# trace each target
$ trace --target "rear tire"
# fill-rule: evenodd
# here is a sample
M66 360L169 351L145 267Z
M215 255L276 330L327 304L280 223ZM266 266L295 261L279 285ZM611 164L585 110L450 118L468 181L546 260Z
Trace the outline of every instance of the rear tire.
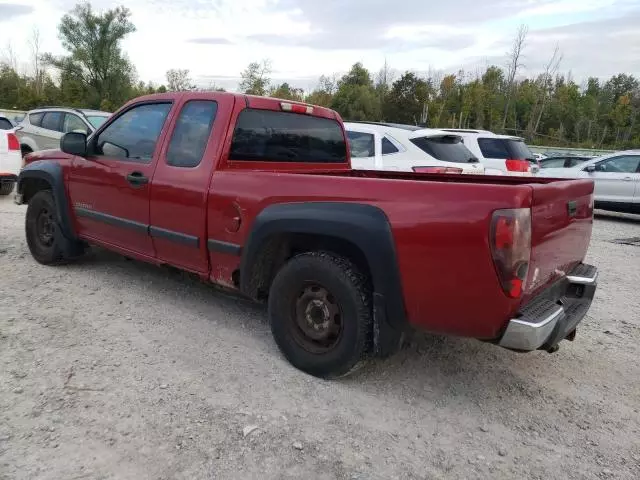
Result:
M371 350L372 338L372 322L371 293L368 280L349 260L328 253L314 252L297 255L286 263L277 274L270 288L268 307L271 329L276 343L289 362L298 369L315 376L325 378L335 378L347 375L361 366Z
M28 247L35 260L44 265L57 265L65 263L72 258L71 252L82 254L81 243L69 240L62 233L54 199L49 190L43 190L36 193L30 200L27 208L25 228Z
M5 182L0 184L0 196L5 196L9 195L13 191L15 183L16 182Z

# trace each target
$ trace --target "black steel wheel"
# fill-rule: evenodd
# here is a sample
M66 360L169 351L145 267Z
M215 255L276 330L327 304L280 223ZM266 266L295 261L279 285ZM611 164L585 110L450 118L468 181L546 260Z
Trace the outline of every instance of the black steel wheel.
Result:
M280 269L271 286L269 296L269 314L272 332L276 342L287 359L297 368L318 377L331 378L343 376L355 370L366 358L371 349L372 327L371 294L367 279L350 261L330 253L312 252L295 256Z
M26 215L25 230L28 247L35 260L46 265L53 265L65 262L73 256L78 256L83 252L84 248L80 242L72 241L68 239L61 233L54 198L49 190L43 190L36 193L29 201Z

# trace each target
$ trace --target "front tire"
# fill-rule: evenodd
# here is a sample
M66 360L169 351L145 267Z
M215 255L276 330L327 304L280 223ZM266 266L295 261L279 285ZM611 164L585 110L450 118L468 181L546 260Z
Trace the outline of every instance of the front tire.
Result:
M277 274L270 288L268 307L271 329L276 343L289 362L298 369L315 376L325 378L335 378L347 375L357 369L364 361L371 350L372 332L371 292L367 278L348 260L328 253L313 252L295 256L284 265Z
M14 188L15 182L2 182L4 183L0 183L0 196L6 196L10 194L13 190Z
M54 198L49 190L43 190L38 192L30 199L27 209L25 226L27 243L30 251L35 260L44 265L55 265L62 264L70 259L70 254L74 249L76 242L71 241L64 236L61 231Z

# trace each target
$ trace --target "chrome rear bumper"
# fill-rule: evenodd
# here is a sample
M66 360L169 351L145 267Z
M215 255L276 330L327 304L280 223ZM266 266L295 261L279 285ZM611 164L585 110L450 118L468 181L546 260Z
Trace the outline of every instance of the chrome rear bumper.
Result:
M524 306L519 312L518 316L510 320L505 331L499 341L499 345L509 349L521 351L530 351L540 349L551 351L555 350L559 342L568 337L572 339L573 335L578 324L586 314L591 304L597 285L598 272L595 266L580 264L564 277Z

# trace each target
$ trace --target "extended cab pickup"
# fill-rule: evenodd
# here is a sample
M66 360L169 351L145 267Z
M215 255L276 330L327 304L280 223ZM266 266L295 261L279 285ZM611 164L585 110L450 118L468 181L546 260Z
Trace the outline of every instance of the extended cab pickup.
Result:
M555 350L562 339L572 339L594 296L597 271L583 262L592 231L593 181L587 180L558 181L551 179L360 171L351 170L343 123L336 112L320 107L240 94L203 92L154 95L132 100L89 137L72 131L61 139L61 150L31 153L18 179L16 202L27 203L26 238L33 257L42 264L57 264L78 257L90 243L148 262L172 265L267 304L271 327L277 345L293 365L316 376L335 377L348 373L369 356L387 356L397 350L405 334L415 329L476 338L518 351Z

